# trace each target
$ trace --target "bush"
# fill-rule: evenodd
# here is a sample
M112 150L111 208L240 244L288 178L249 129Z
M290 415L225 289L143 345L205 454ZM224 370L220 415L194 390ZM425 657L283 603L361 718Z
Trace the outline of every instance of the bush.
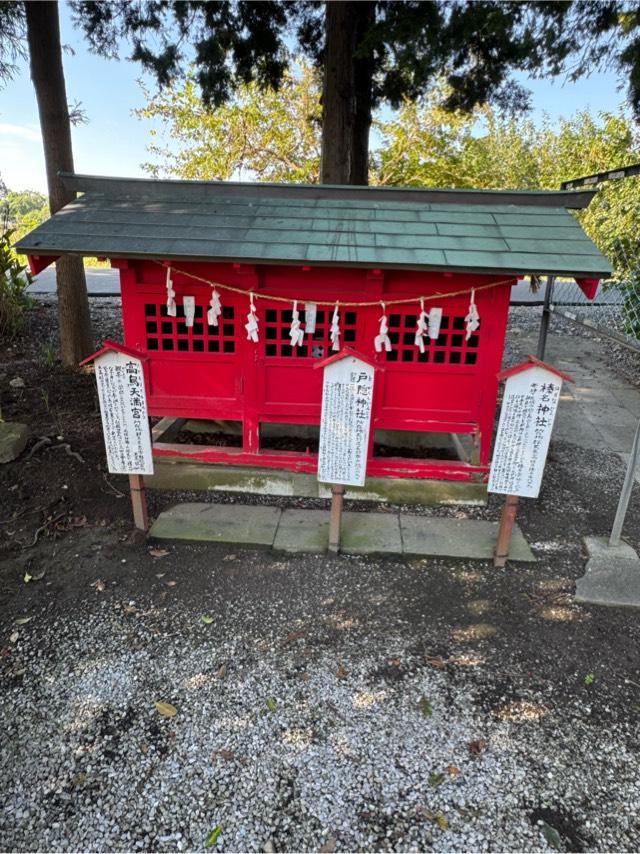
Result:
M33 300L27 295L26 288L32 283L32 278L25 265L21 264L11 245L11 237L14 230L4 228L0 237L0 338L13 338L24 328L26 321L26 312L33 304Z

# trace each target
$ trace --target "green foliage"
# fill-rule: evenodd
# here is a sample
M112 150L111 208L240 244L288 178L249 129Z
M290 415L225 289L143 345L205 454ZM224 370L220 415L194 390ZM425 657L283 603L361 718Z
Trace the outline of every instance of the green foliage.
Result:
M32 280L30 274L19 260L11 246L13 230L4 228L0 239L0 337L10 339L16 336L24 327L26 319L26 311L33 303L26 293L26 289Z
M3 201L4 217L11 224L12 234L12 242L14 243L49 218L49 206L45 196L35 191L27 190L23 191L8 191ZM26 265L26 258L21 255L15 255L20 265Z
M31 190L26 190L22 191L9 191L4 200L8 207L9 217L12 222L17 222L23 220L27 217L34 217L38 218L37 224L42 221L39 217L47 218L48 213L43 214L43 209L47 210L47 198L41 193Z
M146 107L135 112L138 117L162 122L170 143L166 145L154 143L148 148L156 161L144 164L144 169L155 177L169 175L185 179L216 180L240 179L313 183L318 181L320 150L320 88L316 75L309 66L303 65L298 75L286 74L278 91L271 89L262 90L254 83L241 86L234 100L216 109L209 109L199 96L193 75L189 76L183 85L170 88L153 97L149 97ZM156 130L151 129L152 137L158 138Z
M635 126L624 113L603 112L594 117L586 111L554 121L546 116L539 125L525 117L509 117L484 106L471 113L447 112L439 106L441 96L435 92L433 97L419 104L407 103L390 121L379 124L381 145L374 158L372 182L427 187L477 188L558 189L564 180L640 161L640 140ZM637 223L640 219L640 178L604 183L588 208L575 214L588 234L605 254L612 259L619 274L624 275L637 266L639 260L636 245Z
M51 338L47 341L42 343L40 347L40 361L45 367L50 368L55 364L58 356L58 350L55 341ZM47 399L47 405L48 403L48 397ZM47 412L48 410L48 404L47 406Z

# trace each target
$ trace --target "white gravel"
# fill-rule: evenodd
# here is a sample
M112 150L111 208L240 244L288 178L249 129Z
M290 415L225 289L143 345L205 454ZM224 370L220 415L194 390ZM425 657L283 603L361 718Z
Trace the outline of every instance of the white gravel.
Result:
M215 851L324 850L540 851L549 848L533 810L565 816L576 829L577 847L564 835L563 850L636 850L638 841L639 769L635 725L619 724L613 729L594 725L583 701L559 712L546 695L495 696L489 709L483 701L483 663L493 655L491 639L458 644L458 660L442 668L427 663L408 624L399 619L389 634L371 633L327 598L319 611L306 613L285 633L287 598L273 598L267 621L260 602L237 598L207 627L200 621L201 614L176 602L165 610L138 601L130 614L116 598L97 597L86 612L53 619L41 614L23 628L13 650L14 665L5 679L0 719L3 810L0 816L0 848L10 850L202 850L209 831L222 827ZM174 719L162 718L153 707L156 700L172 702L179 712ZM478 756L471 753L468 744L482 738L488 745ZM435 622L426 633L436 642L444 628ZM418 708L423 696L433 705L430 717ZM354 595L365 595L368 588L356 583ZM267 698L276 700L276 711L269 711ZM437 825L440 813L449 827Z

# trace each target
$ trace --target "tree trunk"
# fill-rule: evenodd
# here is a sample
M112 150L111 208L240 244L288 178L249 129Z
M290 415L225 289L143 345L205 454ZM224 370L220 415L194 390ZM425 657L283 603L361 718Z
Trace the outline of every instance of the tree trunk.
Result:
M321 182L332 184L368 184L369 133L371 122L373 61L370 53L356 55L362 39L375 17L375 3L331 0L325 4L325 49L322 106L323 111L322 122Z
M353 133L353 140L351 152L351 184L367 185L369 173L369 142L372 117L373 56L370 51L360 51L359 47L368 30L375 23L375 2L360 2L355 4L357 17L356 46L358 53L354 61L354 75L356 112Z
M67 191L58 175L59 171L74 172L70 123L62 60L57 2L53 0L42 0L42 2L25 2L25 6L31 75L38 105L46 168L50 210L52 215L65 205L75 199L75 193ZM64 256L56 262L59 331L62 361L65 365L76 367L81 359L91 354L93 347L91 324L83 263L80 257Z

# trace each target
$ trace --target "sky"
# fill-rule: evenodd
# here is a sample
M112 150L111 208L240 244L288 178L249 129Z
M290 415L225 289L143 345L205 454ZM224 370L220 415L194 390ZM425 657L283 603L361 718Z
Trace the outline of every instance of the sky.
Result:
M67 6L60 3L62 44L72 47L63 57L69 103L80 102L88 117L88 123L72 129L75 167L76 172L116 176L139 177L145 175L140 165L149 158L145 149L150 142L151 122L133 117L132 110L145 105L138 81L143 75L139 66L124 59L119 61L103 59L90 53L80 32L73 27ZM20 63L19 73L0 92L0 175L10 190L47 190L36 102L26 63ZM544 111L554 117L571 115L579 110L615 110L624 100L624 93L617 91L617 79L612 73L596 73L573 84L560 79L532 80L520 79L532 92L532 117L539 118ZM147 85L153 89L152 80L146 78Z

